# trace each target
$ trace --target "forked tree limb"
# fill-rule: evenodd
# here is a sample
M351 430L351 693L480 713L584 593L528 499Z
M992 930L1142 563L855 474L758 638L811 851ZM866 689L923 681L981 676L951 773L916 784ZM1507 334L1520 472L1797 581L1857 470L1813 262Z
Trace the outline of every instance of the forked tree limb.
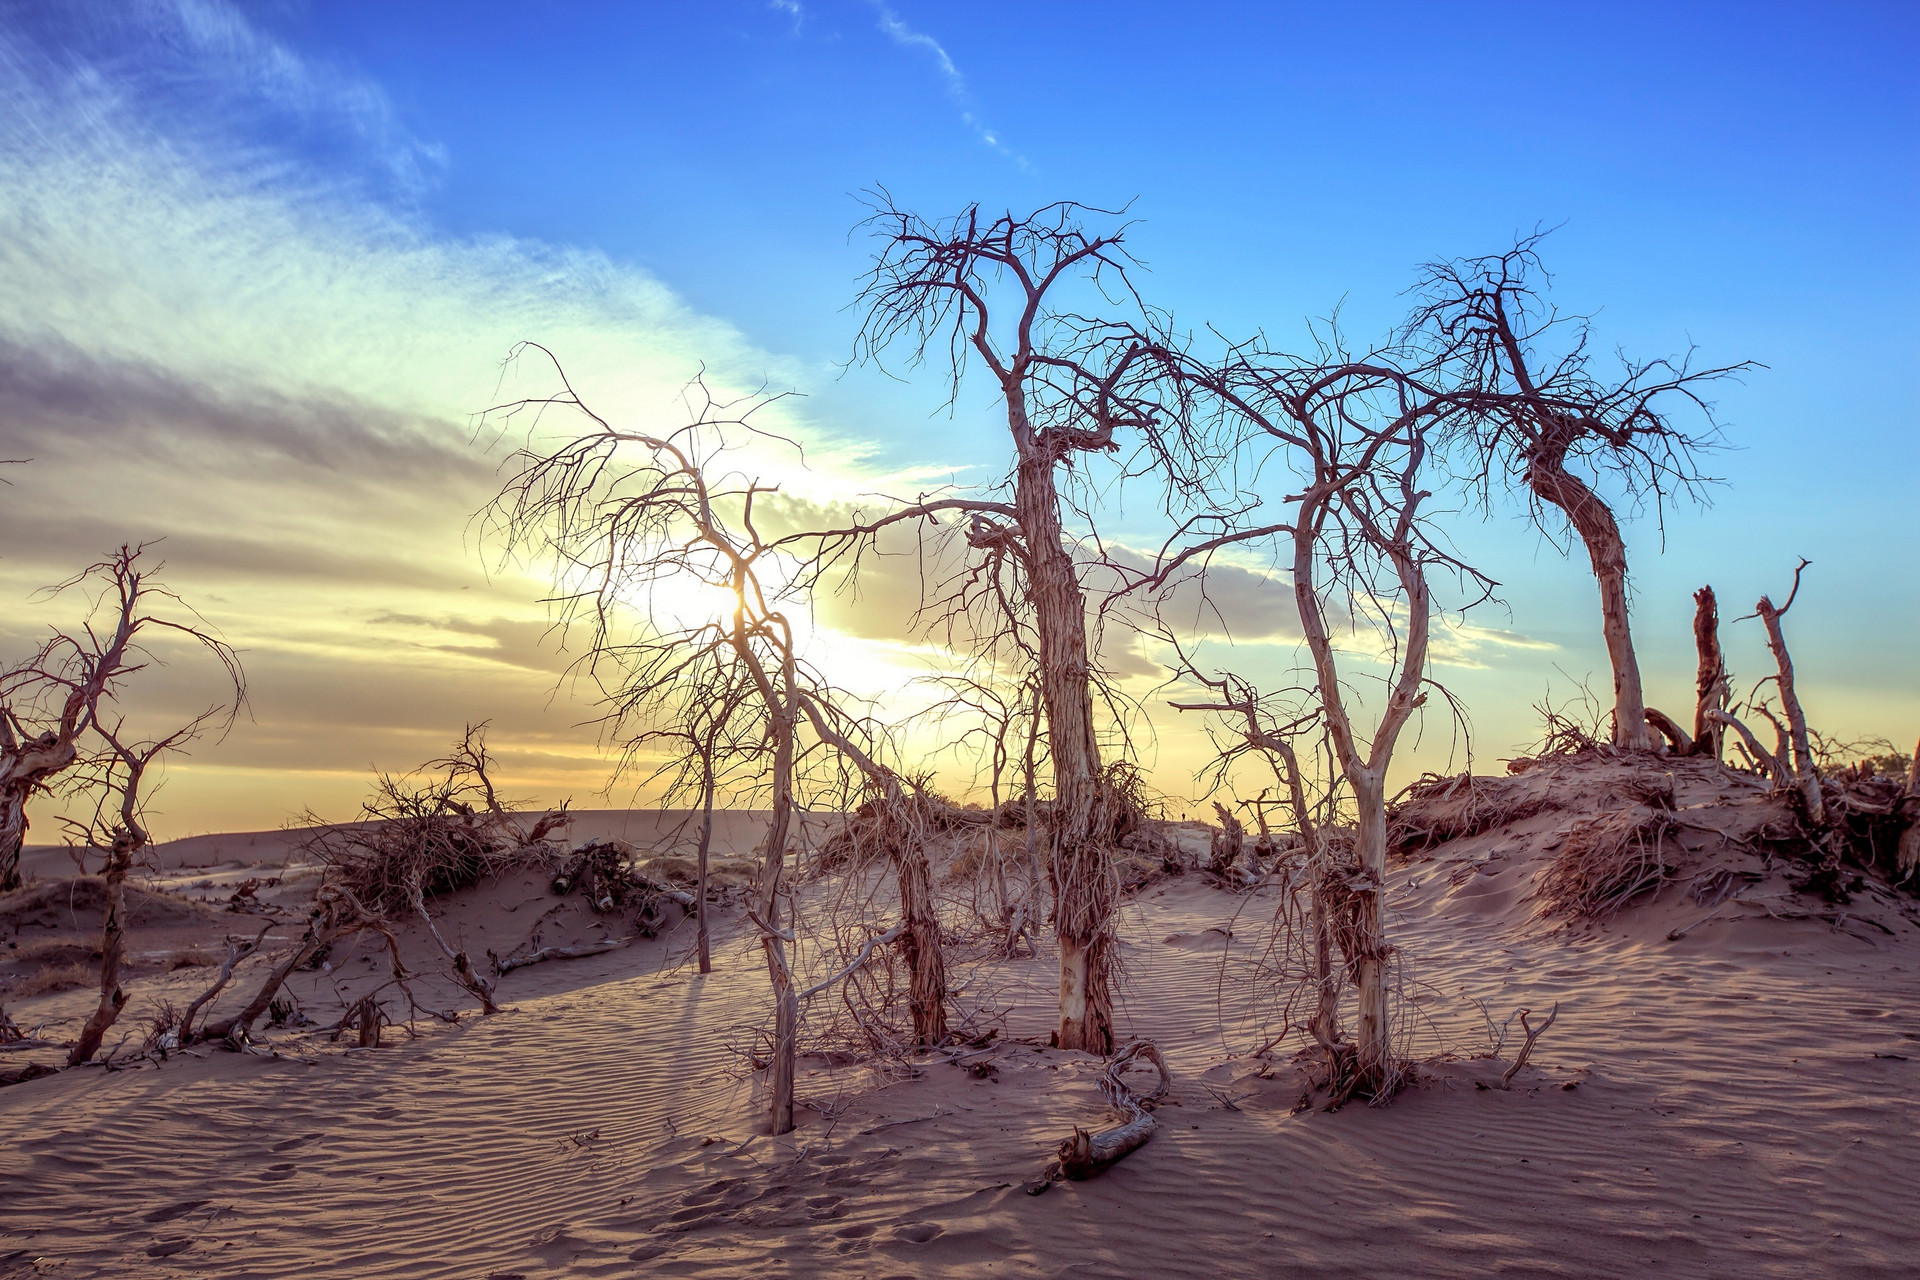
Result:
M1502 1088L1509 1087L1511 1080L1526 1064L1536 1041L1556 1020L1559 1006L1557 1000L1547 1018L1536 1028L1529 1024L1530 1010L1523 1008L1518 1013L1525 1035L1524 1041L1513 1061L1503 1073L1501 1079Z
M1795 570L1793 586L1785 603L1776 607L1768 596L1762 596L1755 607L1766 628L1769 646L1778 666L1777 683L1790 734L1794 782L1801 795L1808 819L1816 827L1825 825L1825 809L1820 782L1812 755L1807 721L1796 692L1794 670L1781 622L1797 596L1803 571L1811 563L1803 558Z
M1763 747L1749 727L1737 718L1722 710L1708 709L1705 716L1710 722L1735 730L1750 755L1766 769L1775 786L1782 790L1790 789L1793 781L1783 762Z
M193 1020L201 1009L217 997L229 982L238 963L254 953L260 946L266 935L275 925L270 920L253 939L245 941L231 937L226 940L227 953L215 981L204 991L190 1002L180 1018L176 1033L177 1043L183 1046L191 1041Z
M412 901L417 913L425 923L434 941L451 963L456 978L466 990L481 1001L483 1017L497 1012L494 983L477 971L464 950L457 950L446 942L438 930L425 904L423 891L416 877L412 885Z

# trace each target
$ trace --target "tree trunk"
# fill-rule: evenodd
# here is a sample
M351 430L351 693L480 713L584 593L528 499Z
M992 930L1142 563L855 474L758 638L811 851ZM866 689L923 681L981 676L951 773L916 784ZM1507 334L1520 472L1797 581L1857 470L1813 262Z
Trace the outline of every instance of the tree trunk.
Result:
M29 823L25 813L25 804L28 788L24 786L0 785L0 892L9 892L21 887L22 881L19 864Z
M1019 451L1015 505L1027 556L1028 592L1038 636L1041 691L1046 711L1056 795L1050 833L1055 927L1060 943L1060 1008L1055 1041L1061 1047L1107 1055L1113 1048L1110 970L1114 955L1111 916L1115 896L1110 853L1112 808L1093 725L1085 599L1062 535L1053 459L1034 437L1014 392L1009 394L1009 410Z
M1293 813L1295 828L1309 861L1309 894L1315 988L1315 1008L1307 1029L1327 1056L1330 1075L1337 1067L1339 1038L1338 1009L1340 989L1333 969L1333 928L1327 900L1326 878L1330 871L1328 849L1308 803L1297 755L1291 745L1283 741L1275 744L1286 770L1281 779L1287 791L1287 801Z
M1330 1070L1336 1066L1337 1046L1341 1036L1338 1020L1340 986L1335 977L1333 962L1334 947L1332 921L1327 902L1325 878L1330 869L1327 865L1325 847L1318 847L1312 855L1319 867L1312 873L1310 894L1315 986L1315 1008L1308 1030L1327 1056Z
M1216 800L1212 803L1222 827L1211 838L1211 854L1208 870L1216 874L1225 875L1237 864L1245 845L1244 825L1224 804ZM1257 871L1257 856L1254 864Z
M1625 547L1617 522L1605 502L1578 478L1564 470L1565 448L1550 437L1528 460L1526 480L1537 497L1561 509L1584 541L1599 589L1603 631L1613 672L1615 696L1612 739L1615 746L1636 750L1651 750L1653 743L1644 715L1645 707L1641 679L1630 631Z
M1385 882L1387 836L1383 779L1365 776L1354 784L1357 823L1356 848L1360 880L1355 918L1355 971L1358 1000L1356 1035L1356 1075L1359 1091L1375 1097L1384 1094L1394 1069L1387 1001L1386 978L1389 950L1384 941L1380 901Z
M1807 722L1796 693L1793 667L1781 624L1781 612L1764 595L1755 606L1767 628L1769 645L1778 666L1778 685L1790 735L1795 783L1801 794L1809 821L1817 826L1824 825L1825 817L1821 789L1811 750Z
M904 809L898 811L903 829L889 842L894 859L905 929L899 942L910 973L910 1007L917 1045L934 1046L945 1039L948 1031L945 1011L946 980L938 919L934 909L929 866L918 826Z
M1694 754L1709 756L1716 760L1721 758L1724 726L1711 718L1710 711L1726 711L1730 689L1729 678L1717 634L1718 618L1716 596L1711 586L1707 585L1695 592L1696 611L1693 625L1698 657L1696 684L1696 712L1694 732Z
M123 833L115 842L104 875L107 899L101 949L100 1002L69 1053L67 1065L73 1067L90 1061L99 1048L107 1031L117 1019L128 999L118 982L125 951L125 923L124 884L135 850L135 839Z
M704 765L702 796L702 821L697 852L697 878L696 895L697 929L696 934L699 973L706 974L711 972L708 912L708 897L709 857L712 831L714 787L710 754Z
M772 812L764 843L758 906L763 928L762 937L775 1004L775 1029L769 1088L769 1132L782 1135L794 1129L794 1085L798 1022L798 998L784 941L780 916L781 886L792 815L792 776L796 727L790 687L788 709L774 714L772 728L776 741L773 775Z

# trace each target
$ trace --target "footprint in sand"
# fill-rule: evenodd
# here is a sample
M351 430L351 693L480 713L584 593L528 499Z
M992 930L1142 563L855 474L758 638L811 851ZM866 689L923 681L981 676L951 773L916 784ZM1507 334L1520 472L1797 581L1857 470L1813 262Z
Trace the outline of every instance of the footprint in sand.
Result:
M944 1233L944 1229L938 1224L922 1222L903 1225L896 1228L893 1233L896 1239L917 1244L926 1244Z
M682 1203L690 1206L707 1205L723 1197L725 1193L739 1184L741 1179L724 1178L713 1182L695 1192L689 1194L683 1198Z
M288 1180L295 1176L298 1170L298 1165L293 1163L287 1163L271 1166L259 1176L259 1180L265 1182L274 1182Z
M178 1237L158 1240L148 1246L146 1252L149 1257L157 1258L168 1257L181 1253L192 1247L194 1242L191 1238Z
M175 1203L152 1211L143 1216L143 1221L150 1224L156 1224L170 1221L210 1203L206 1198Z
M837 1237L843 1239L860 1239L873 1235L876 1228L869 1224L854 1224L840 1229L832 1233Z

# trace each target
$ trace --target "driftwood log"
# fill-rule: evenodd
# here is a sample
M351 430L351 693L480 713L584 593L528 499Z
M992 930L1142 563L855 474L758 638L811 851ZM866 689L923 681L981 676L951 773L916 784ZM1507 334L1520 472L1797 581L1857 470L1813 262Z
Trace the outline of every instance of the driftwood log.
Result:
M1148 1106L1165 1095L1170 1085L1169 1071L1158 1048L1150 1041L1136 1040L1123 1047L1109 1060L1099 1085L1103 1095L1122 1118L1119 1124L1093 1132L1076 1126L1072 1134L1058 1143L1057 1158L1049 1164L1044 1178L1028 1186L1029 1194L1040 1194L1053 1182L1063 1179L1084 1180L1101 1172L1146 1143L1157 1126ZM1151 1063L1158 1073L1158 1084L1146 1095L1136 1094L1121 1078L1127 1067L1141 1060Z
M612 951L628 945L632 940L629 936L572 946L553 946L543 947L529 954L501 958L488 952L496 974L504 974L513 970L555 959L581 958Z

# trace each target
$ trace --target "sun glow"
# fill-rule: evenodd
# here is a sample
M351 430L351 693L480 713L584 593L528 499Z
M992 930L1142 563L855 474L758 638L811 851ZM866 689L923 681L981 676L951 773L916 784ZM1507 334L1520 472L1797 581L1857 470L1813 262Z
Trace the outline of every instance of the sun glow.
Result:
M735 592L727 586L704 580L690 573L680 573L659 578L648 584L640 598L632 602L635 608L647 617L655 629L662 633L693 631L717 623L726 623L733 617L738 602Z

